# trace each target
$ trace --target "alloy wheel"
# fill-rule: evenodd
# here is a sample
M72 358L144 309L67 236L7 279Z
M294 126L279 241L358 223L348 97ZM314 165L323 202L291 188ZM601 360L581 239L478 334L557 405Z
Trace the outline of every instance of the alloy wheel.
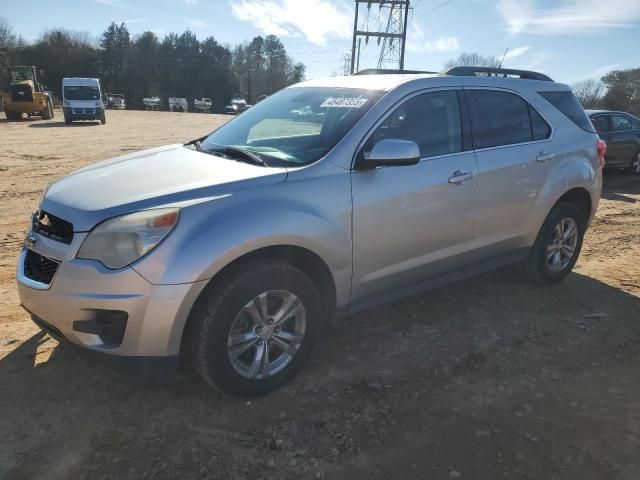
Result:
M578 226L576 222L573 218L564 218L558 222L553 231L552 237L547 247L547 263L550 270L555 273L564 270L574 257L578 240Z
M234 320L227 339L227 353L234 370L246 379L263 379L274 375L289 365L300 349L305 335L307 319L306 311L300 299L291 292L283 290L272 290L260 294L247 303Z
M633 174L638 175L640 175L640 153L635 156L633 161L632 164L632 170Z

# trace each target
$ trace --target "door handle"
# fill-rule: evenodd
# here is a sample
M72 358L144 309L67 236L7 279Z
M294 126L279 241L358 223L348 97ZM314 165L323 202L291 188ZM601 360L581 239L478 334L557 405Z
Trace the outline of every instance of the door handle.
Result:
M542 164L548 162L546 161L552 160L555 156L555 154L551 153L540 153L536 158L537 162Z
M463 172L459 170L458 170L453 173L451 177L449 177L448 182L452 184L460 184L473 178L474 174L471 172Z

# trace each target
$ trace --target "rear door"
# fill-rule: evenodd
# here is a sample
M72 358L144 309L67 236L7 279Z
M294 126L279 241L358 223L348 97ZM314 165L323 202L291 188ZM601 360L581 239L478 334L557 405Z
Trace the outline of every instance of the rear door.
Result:
M470 112L473 134L473 144L478 163L479 177L478 209L475 232L476 242L483 255L508 253L525 246L529 217L532 212L546 172L555 155L552 139L552 129L543 116L522 97L514 92L500 89L474 88L465 87Z
M614 158L615 164L624 167L630 166L637 149L636 145L638 132L633 128L632 119L627 115L620 113L615 113L610 115L611 125L611 132L604 138L608 146L608 150Z

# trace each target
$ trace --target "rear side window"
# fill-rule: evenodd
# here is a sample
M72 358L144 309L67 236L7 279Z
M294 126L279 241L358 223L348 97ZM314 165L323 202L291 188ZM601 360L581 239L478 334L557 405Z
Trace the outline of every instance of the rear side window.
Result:
M598 115L591 118L593 126L595 127L597 133L604 133L610 131L610 124L608 115Z
M543 140L549 138L551 132L551 128L538 112L534 108L529 105L529 111L530 115L531 123L532 134L533 140Z
M534 134L530 115L530 111L540 117L521 97L511 93L489 90L468 90L467 95L472 122L473 138L473 144L476 149L529 142L533 140ZM551 130L541 117L535 119L536 135L546 138Z
M595 134L595 131L592 124L579 101L571 91L555 91L553 92L538 92L539 94L578 126L584 130Z
M612 115L611 118L612 126L614 131L624 131L631 130L632 126L630 118L624 115Z

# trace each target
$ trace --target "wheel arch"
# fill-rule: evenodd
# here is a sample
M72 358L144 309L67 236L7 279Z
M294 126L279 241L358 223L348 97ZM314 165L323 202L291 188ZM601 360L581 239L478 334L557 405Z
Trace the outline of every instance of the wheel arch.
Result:
M337 297L336 282L329 266L318 254L304 247L293 245L282 244L263 247L246 253L232 260L217 272L207 283L197 297L190 310L186 320L180 331L180 356L183 361L189 361L191 353L189 345L191 337L190 333L195 324L197 315L207 305L207 299L225 277L250 262L262 260L279 260L287 263L299 269L309 277L317 287L320 294L322 303L325 308L324 317L330 323L336 312Z
M567 191L553 204L552 208L560 202L565 202L572 203L581 209L585 211L586 215L585 218L585 222L587 222L591 216L593 207L593 203L591 195L587 189L583 187L574 187Z

